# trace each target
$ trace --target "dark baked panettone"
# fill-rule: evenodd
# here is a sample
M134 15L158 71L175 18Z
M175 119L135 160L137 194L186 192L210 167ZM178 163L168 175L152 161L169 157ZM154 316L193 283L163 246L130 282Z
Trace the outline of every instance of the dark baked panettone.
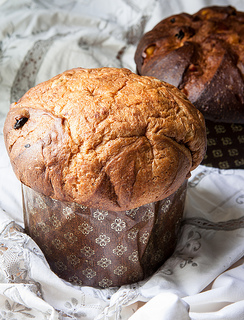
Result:
M158 23L154 28L143 36L138 45L135 55L135 60L138 72L141 75L153 76L172 84L182 90L193 104L204 114L205 118L210 120L227 122L244 123L244 13L238 11L234 8L230 6L214 6L204 8L192 15L185 13L178 14L167 18Z
M141 280L150 275L172 254L178 238L181 219L183 214L187 180L191 172L202 161L206 148L206 130L203 116L178 89L155 78L138 76L127 69L106 68L94 69L77 68L63 73L31 89L16 103L12 104L5 123L4 132L6 145L14 171L23 184L23 205L26 231L36 242L42 250L53 271L64 279L73 283L99 287L118 286Z

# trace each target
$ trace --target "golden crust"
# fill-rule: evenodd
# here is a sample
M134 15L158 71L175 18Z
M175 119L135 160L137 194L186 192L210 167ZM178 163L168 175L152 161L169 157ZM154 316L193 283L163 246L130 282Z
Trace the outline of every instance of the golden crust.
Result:
M108 68L90 69L76 68L65 72L31 89L16 103L12 104L5 123L4 130L5 142L14 171L20 181L37 191L58 200L76 202L87 206L116 211L128 210L152 202L163 199L176 191L194 168L199 165L206 151L206 136L203 116L186 98L178 89L154 78L138 76L127 69Z

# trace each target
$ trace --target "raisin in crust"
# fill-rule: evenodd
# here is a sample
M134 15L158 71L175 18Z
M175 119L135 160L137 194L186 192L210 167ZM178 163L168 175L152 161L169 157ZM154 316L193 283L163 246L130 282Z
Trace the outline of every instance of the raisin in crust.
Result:
M202 112L207 119L214 121L244 123L244 13L238 11L234 8L230 6L223 7L217 6L213 6L204 8L192 15L183 13L169 17L161 21L150 31L143 36L138 45L135 55L135 60L138 72L141 75L153 76L170 83L174 85L183 91L191 102Z
M126 69L109 68L91 69L76 68L65 72L29 90L17 103L13 103L5 121L4 132L6 145L14 171L21 182L39 192L58 200L80 203L86 206L115 211L120 211L130 209L165 198L177 190L190 175L190 171L200 164L206 149L206 136L204 119L202 115L177 88L151 77L144 77L137 75Z

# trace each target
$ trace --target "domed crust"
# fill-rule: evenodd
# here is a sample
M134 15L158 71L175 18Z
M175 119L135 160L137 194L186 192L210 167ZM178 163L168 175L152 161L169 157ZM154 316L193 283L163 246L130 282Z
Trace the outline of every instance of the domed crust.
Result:
M184 94L174 87L151 77L144 77L137 75L126 69L109 68L91 69L76 68L65 72L29 90L17 103L13 103L7 116L4 128L5 142L14 171L21 182L35 190L53 198L63 201L75 202L86 206L116 211L131 209L148 203L163 199L177 190L195 167L200 164L206 149L206 136L203 116L186 98Z

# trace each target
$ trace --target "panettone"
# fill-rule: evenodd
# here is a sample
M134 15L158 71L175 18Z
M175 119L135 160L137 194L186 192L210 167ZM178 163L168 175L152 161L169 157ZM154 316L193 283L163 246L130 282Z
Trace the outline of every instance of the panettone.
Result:
M153 76L165 81L174 85L187 95L188 99L202 112L207 120L240 123L244 123L244 13L238 11L234 8L230 6L213 6L204 8L192 15L186 13L182 13L171 16L161 21L150 31L145 34L140 40L135 55L135 61L139 75Z
M206 148L206 136L204 119L202 115L178 89L157 79L137 75L126 69L107 68L95 69L87 69L77 68L63 73L31 89L16 103L12 104L5 123L4 132L7 148L13 168L23 187L23 207L26 232L32 237L42 250L52 270L60 277L74 284L101 287L119 286L144 279L152 274L173 253L179 235L181 219L183 214L187 182L190 172L202 161Z

